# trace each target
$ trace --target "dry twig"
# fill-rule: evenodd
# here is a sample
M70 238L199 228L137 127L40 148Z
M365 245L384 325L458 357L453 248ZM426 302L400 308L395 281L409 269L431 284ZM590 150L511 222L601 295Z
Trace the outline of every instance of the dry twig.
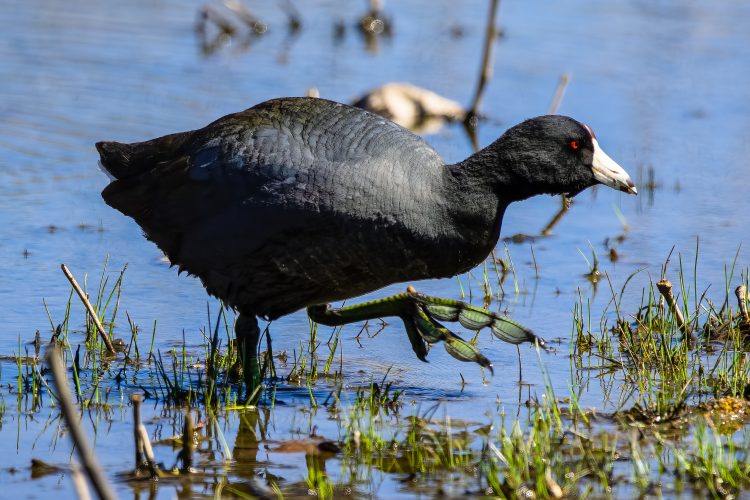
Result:
M470 108L466 115L468 119L475 116L478 112L482 96L486 85L492 74L492 57L494 42L497 35L497 30L495 26L499 0L490 0L490 5L485 35L479 79Z
M194 428L189 408L185 414L182 444L182 471L188 473L192 471L192 462L193 440Z
M71 284L86 308L92 321L93 322L109 353L114 354L116 353L113 345L102 325L97 314L86 295L77 282L65 264L61 264L61 269Z
M679 307L676 302L676 300L672 291L672 283L667 279L662 279L656 284L659 291L664 298L668 306L673 313L676 322L679 328L684 332L687 330L683 315Z
M85 433L80 425L80 420L71 397L64 367L61 360L61 350L55 345L51 345L46 351L46 360L53 378L53 382L58 393L58 399L62 415L69 429L71 438L81 461L85 472L100 499L110 500L116 498L94 454L89 446Z
M549 115L557 114L560 105L566 89L570 81L570 75L566 72L561 75L558 85L547 112Z
M750 314L748 314L747 305L747 288L744 284L737 287L735 291L738 301L738 305L740 310L741 316L741 326L745 332L750 328Z
M142 401L142 395L135 394L130 397L133 404L134 414L134 425L135 455L136 465L135 470L137 474L145 456L145 461L150 473L152 479L157 479L161 476L155 461L153 450L145 427L142 423L141 418L140 406Z

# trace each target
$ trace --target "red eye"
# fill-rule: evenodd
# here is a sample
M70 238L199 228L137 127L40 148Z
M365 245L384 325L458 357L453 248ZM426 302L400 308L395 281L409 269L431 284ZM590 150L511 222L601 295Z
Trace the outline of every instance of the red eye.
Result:
M578 141L574 140L571 140L569 143L570 147L574 150L576 150L579 148L579 144Z

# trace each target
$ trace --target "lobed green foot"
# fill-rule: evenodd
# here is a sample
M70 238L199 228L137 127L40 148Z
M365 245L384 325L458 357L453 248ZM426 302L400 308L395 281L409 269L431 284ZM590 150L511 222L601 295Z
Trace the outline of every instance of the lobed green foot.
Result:
M414 352L420 360L425 361L429 345L442 342L447 352L453 357L461 361L474 362L492 371L491 363L478 349L442 325L439 321L457 322L467 329L477 331L488 326L494 336L503 341L514 344L526 342L536 342L540 347L545 348L545 342L524 326L508 318L487 310L460 301L427 296L416 291L413 287L409 286L407 292L390 297L333 310L329 305L317 305L308 307L308 314L313 321L330 326L336 326L348 323L390 316L399 317L403 322Z
M461 361L474 362L494 373L490 361L478 351L478 349L439 323L426 312L421 304L415 304L413 317L414 325L416 330L425 342L432 344L442 341L447 352L453 357Z
M428 315L438 320L445 321L458 322L464 327L470 330L477 331L489 326L495 337L508 343L517 344L525 342L537 342L543 349L546 345L544 340L522 325L508 318L487 310L457 300L445 299L424 295L409 287L406 292L415 299L424 309Z

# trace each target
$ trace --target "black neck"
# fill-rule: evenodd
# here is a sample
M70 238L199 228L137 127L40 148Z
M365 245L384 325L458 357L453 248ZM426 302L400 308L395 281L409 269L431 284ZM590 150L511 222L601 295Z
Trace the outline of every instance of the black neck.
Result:
M504 135L490 145L470 156L465 160L449 167L456 181L467 187L471 186L471 190L485 190L493 193L504 202L506 206L511 202L520 201L539 194L561 194L559 181L554 178L552 170L546 176L544 170L536 169L539 151L530 151L526 148L516 146L512 137ZM530 169L534 169L533 176Z
M461 162L447 167L447 188L452 221L465 245L473 247L472 260L474 266L482 261L494 248L499 238L502 218L507 207L511 202L523 200L538 194L559 194L559 184L555 180L537 172L533 176L529 170L538 163L532 154L524 158L524 149L512 144L513 140L506 135Z
M456 235L462 243L463 247L470 250L462 261L463 267L467 270L482 262L495 247L499 238L503 213L512 200L502 186L511 180L505 176L497 176L489 180L487 173L498 169L485 167L497 163L496 148L488 147L473 155L465 161L448 166L446 172L447 206L449 210L452 225L456 230Z

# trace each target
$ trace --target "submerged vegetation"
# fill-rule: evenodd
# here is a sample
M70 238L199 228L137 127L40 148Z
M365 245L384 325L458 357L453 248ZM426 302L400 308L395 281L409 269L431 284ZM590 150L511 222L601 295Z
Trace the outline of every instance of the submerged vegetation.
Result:
M700 291L679 256L674 286L666 282L669 258L658 281L651 279L640 292L630 291L641 272L632 274L617 290L607 275L603 276L612 298L597 320L582 292L574 305L568 393L558 395L544 370L546 353L537 351L544 382L528 390L528 398L512 416L504 403L468 421L451 417L446 403L415 397L389 370L378 380L353 376L342 347L342 326L325 330L311 322L308 338L290 351L273 351L270 338L261 357L265 383L258 406L243 405L237 396L242 390L232 329L233 313L222 307L207 311L207 326L201 330L203 349L190 349L185 342L166 351L155 349L156 322L144 333L120 303L125 269L111 273L106 264L91 293L91 305L118 354L111 356L89 317L80 331L73 327L77 304L73 290L68 296L62 319L47 313L51 335L39 333L31 344L20 343L12 365L3 363L5 394L0 400L0 415L12 411L57 419L57 396L45 364L39 360L48 343L59 345L73 395L83 415L144 429L125 455L136 460L107 470L110 481L137 489L171 486L182 490L199 484L210 491L238 496L292 496L311 493L324 498L358 493L375 494L386 479L403 493L547 498L687 493L723 498L736 496L750 488L750 404L747 400L750 377L747 356L747 272L737 274L734 264L727 267L723 294L716 303L706 291ZM508 249L503 260L490 257L483 277L467 275L459 281L466 294L478 282L485 306L497 299L508 275L518 280ZM279 439L271 438L276 413L291 418L293 431ZM306 475L284 474L284 456L304 456ZM601 385L604 407L587 409L582 402L592 384ZM33 469L57 475L71 466L59 462L41 470L36 460ZM636 292L642 296L640 305L626 312L623 304ZM358 334L377 335L375 325L364 324ZM15 367L14 384L8 384L9 365Z

